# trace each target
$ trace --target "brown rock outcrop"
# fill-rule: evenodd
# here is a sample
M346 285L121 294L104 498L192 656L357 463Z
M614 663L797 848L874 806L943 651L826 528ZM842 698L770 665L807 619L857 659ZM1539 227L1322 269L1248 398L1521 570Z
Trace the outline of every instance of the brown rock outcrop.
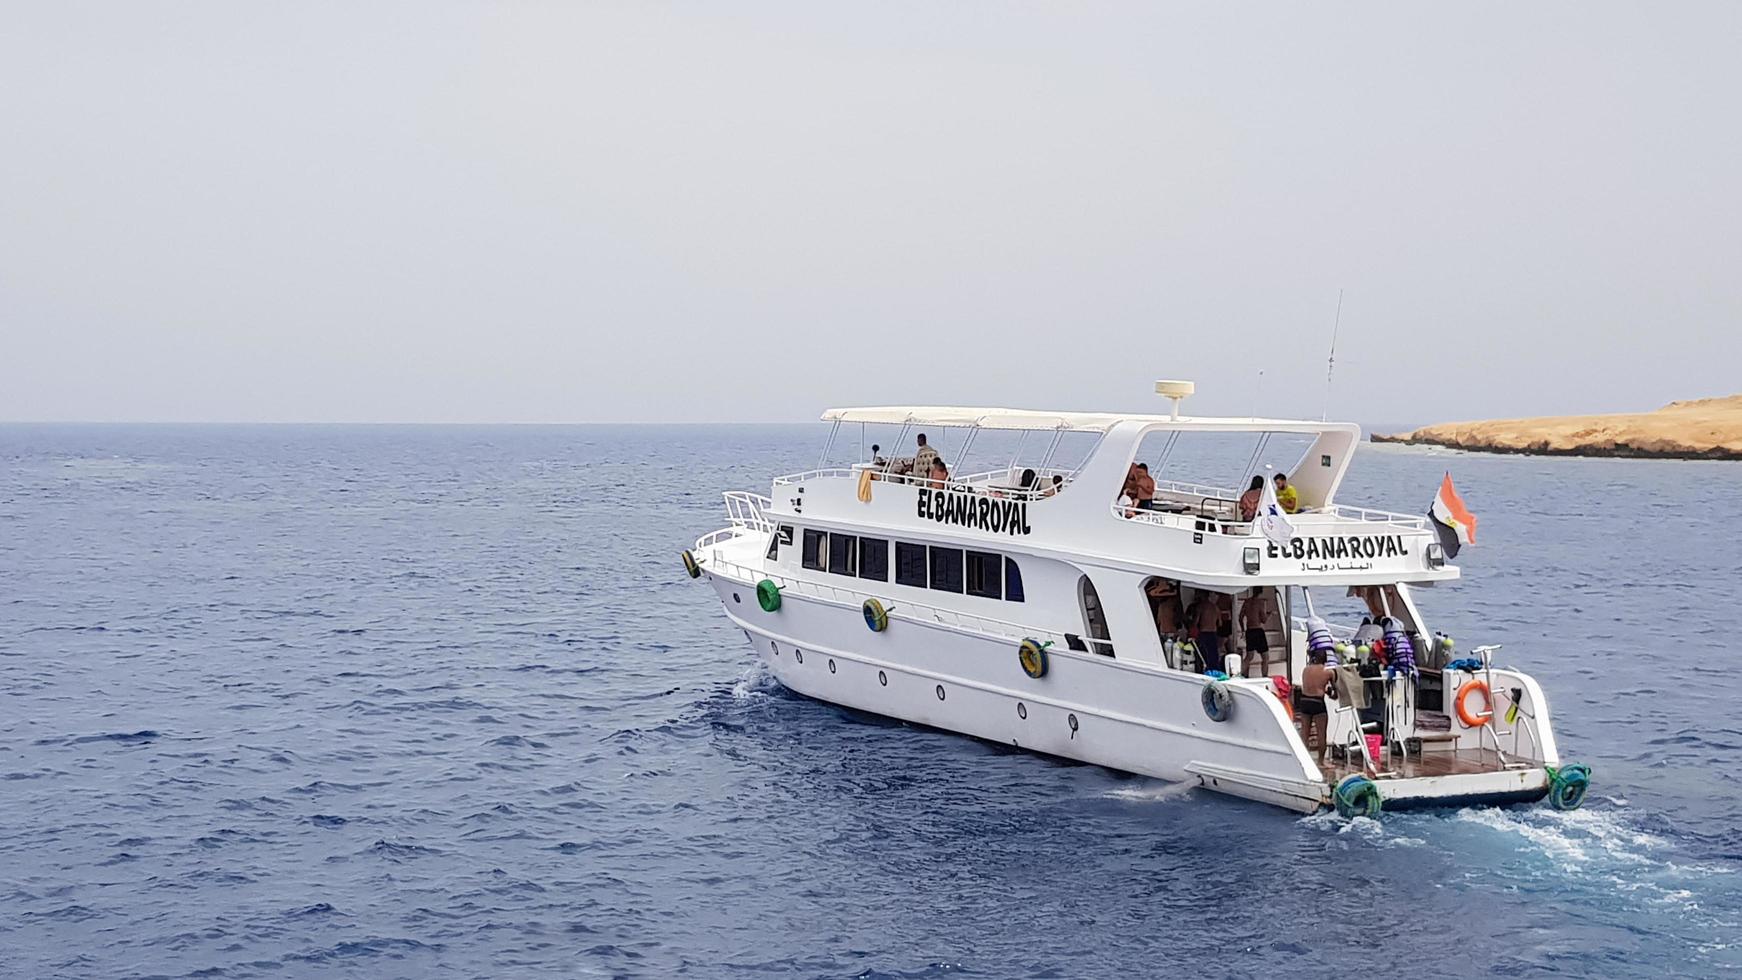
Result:
M1703 459L1742 459L1742 394L1724 397L1674 402L1656 411L1645 413L1570 416L1446 423L1392 435L1373 434L1372 441L1435 445L1477 451L1553 455Z

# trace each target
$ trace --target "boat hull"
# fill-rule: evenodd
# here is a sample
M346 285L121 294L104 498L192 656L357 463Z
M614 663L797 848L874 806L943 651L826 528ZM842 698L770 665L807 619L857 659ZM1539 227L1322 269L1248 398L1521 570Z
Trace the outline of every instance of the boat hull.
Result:
M759 657L783 686L808 697L933 728L964 734L1054 756L1171 781L1194 781L1213 789L1308 813L1325 805L1329 791L1276 698L1259 681L1230 683L1235 705L1227 721L1213 722L1201 707L1206 678L1121 664L1117 660L1074 651L1049 651L1047 675L1032 679L1020 667L1015 644L948 628L907 621L892 622L883 633L868 630L858 609L798 596L785 598L776 612L763 612L746 585L717 576L713 581L728 617L745 632Z

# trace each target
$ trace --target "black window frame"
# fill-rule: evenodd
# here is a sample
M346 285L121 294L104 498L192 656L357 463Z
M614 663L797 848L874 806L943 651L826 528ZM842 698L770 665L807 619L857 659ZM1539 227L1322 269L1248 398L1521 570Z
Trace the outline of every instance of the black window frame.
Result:
M928 558L928 570L931 590L962 594L965 579L963 553L962 549L942 547L930 547Z
M807 570L824 571L826 566L828 532L805 528L803 535L803 541L801 553L801 566Z
M898 541L895 545L895 566L896 584L917 588L927 588L929 583L929 569L928 548L924 545ZM917 577L911 573L916 569L918 573Z
M855 576L857 571L858 541L857 536L838 533L829 533L827 569L828 573L846 576Z
M965 595L1002 601L1004 579L1003 556L997 553L969 549L964 551L963 582ZM978 590L973 586L977 578L980 584Z
M890 563L889 540L860 536L859 541L858 570L858 578L885 582L889 580Z

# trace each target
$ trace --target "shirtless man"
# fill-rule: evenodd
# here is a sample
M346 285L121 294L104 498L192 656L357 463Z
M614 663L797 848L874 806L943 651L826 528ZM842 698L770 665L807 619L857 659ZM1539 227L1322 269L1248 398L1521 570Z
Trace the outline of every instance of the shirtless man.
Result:
M1220 670L1223 666L1220 653L1220 638L1219 630L1223 621L1220 597L1214 593L1203 592L1194 605L1193 625L1197 631L1195 641L1205 670Z
M1321 757L1327 732L1327 713L1325 697L1334 672L1326 665L1326 655L1322 649L1308 652L1308 664L1303 668L1296 709L1300 722L1302 736L1310 753L1317 759Z
M1136 508L1145 510L1152 509L1156 489L1155 480L1149 473L1147 464L1137 463L1133 470L1131 496Z
M1267 631L1273 618L1274 604L1271 591L1254 587L1241 605L1240 620L1244 633L1246 655L1261 664L1269 652ZM1243 661L1243 667L1251 665Z
M1150 598L1158 633L1164 641L1177 638L1182 631L1184 615L1180 600L1178 583L1170 579L1158 578L1145 590Z

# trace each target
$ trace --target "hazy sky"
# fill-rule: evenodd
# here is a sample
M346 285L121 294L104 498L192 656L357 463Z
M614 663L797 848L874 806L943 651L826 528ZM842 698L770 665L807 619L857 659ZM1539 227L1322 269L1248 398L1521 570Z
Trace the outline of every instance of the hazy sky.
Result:
M0 419L509 421L806 419L836 404L940 403L1161 411L1152 378L1195 378L1199 414L1319 414L1337 289L1346 288L1332 415L1390 422L1653 407L1670 399L1742 392L1742 3L1155 4L905 3L102 3L0 0Z

